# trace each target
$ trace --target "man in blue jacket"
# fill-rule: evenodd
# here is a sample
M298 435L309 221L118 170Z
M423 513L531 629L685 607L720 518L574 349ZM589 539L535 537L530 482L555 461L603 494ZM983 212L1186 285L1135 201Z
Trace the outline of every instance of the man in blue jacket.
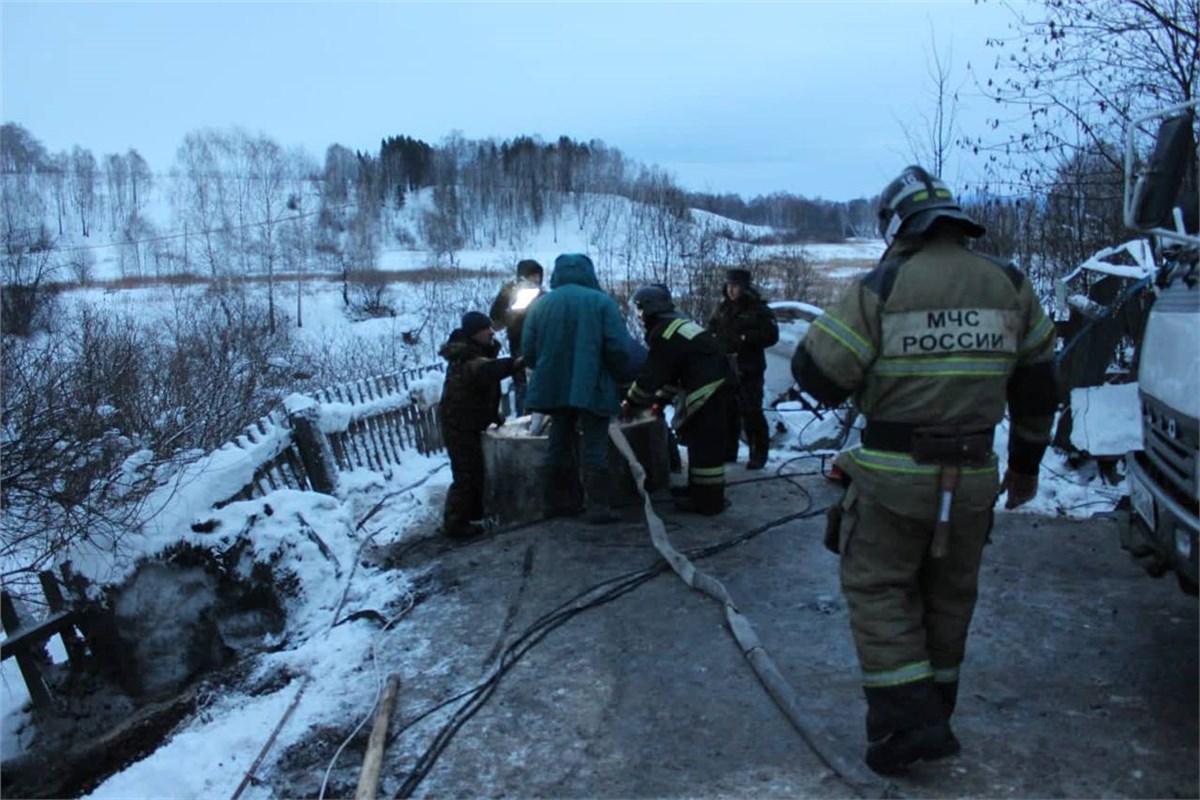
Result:
M610 502L607 426L620 409L618 384L628 357L628 334L617 303L600 288L591 259L585 254L562 254L556 259L550 281L551 291L530 307L522 333L522 354L526 368L531 370L526 398L527 409L548 414L551 421L545 477L547 511L552 517L581 514L578 473L573 454L577 428L582 431L582 465L589 523L600 524L615 521Z

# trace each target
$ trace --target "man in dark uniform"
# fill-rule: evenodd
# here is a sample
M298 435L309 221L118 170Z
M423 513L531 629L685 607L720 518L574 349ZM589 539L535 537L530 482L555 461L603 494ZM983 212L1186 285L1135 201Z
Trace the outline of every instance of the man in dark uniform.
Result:
M495 327L505 329L510 354L517 356L521 354L521 334L529 305L544 292L542 287L544 275L543 267L536 260L524 259L517 264L517 280L503 284L492 304L489 315ZM515 404L514 416L523 416L525 412L525 399L528 382L524 370L518 370L512 375Z
M473 310L462 317L461 327L454 331L438 353L448 362L439 410L442 435L450 459L453 481L445 499L443 531L450 538L465 538L482 533L484 470L481 434L490 425L504 423L498 412L501 380L522 368L521 358L497 358L500 348L495 339L490 317Z
M880 198L880 231L888 245L878 267L854 283L840 301L814 321L793 357L792 372L802 389L827 406L837 406L849 395L867 421L861 445L839 454L836 464L851 481L842 502L834 507L827 543L841 553L840 580L847 602L867 703L867 765L881 774L894 774L916 761L955 755L961 747L949 725L958 694L959 673L978 590L978 574L998 492L1007 492L1006 508L1018 506L1036 495L1038 472L1055 414L1054 328L1025 275L1009 262L973 251L967 242L985 231L958 206L947 185L921 167L911 166L884 189ZM1010 420L1007 469L1001 483L991 441L1007 410Z
M733 376L728 358L713 336L698 324L677 312L667 287L656 284L640 288L632 298L646 332L649 353L645 364L627 394L623 406L624 416L631 416L635 410L648 407L673 396L676 409L671 423L688 451L688 485L685 492L676 498L676 509L708 515L719 514L726 506L724 495L725 479L724 456L736 432L733 428Z
M727 271L723 301L709 322L709 329L721 344L734 363L738 382L737 392L741 424L746 436L750 451L747 469L756 470L765 467L769 446L769 430L763 413L765 362L764 350L778 342L779 332L775 315L752 285L750 272L741 268ZM736 438L726 456L726 461L736 461Z

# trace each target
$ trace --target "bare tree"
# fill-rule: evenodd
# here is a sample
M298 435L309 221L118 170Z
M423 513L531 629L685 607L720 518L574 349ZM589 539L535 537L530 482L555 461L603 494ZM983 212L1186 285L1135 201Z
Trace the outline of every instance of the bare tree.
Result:
M176 165L172 171L175 213L182 223L185 235L185 253L193 253L206 266L211 276L215 278L226 271L224 252L224 237L218 229L222 214L222 186L219 175L220 168L215 141L216 134L211 131L188 132L176 153ZM199 247L190 246L195 240Z
M1095 248L1097 231L1120 231L1120 204L1112 202L1119 190L1113 179L1121 173L1124 131L1139 115L1196 98L1196 82L1200 69L1200 0L1042 0L1032 3L1008 6L1013 13L1009 35L988 40L998 53L991 73L976 72L976 82L997 104L998 112L985 134L963 139L972 152L983 158L988 180L974 190L999 199L1020 199L1055 213L1040 220L1030 217L1034 227L1025 232L1040 244L1030 259L1052 275L1075 265L1071 262Z
M97 162L90 150L75 146L71 154L72 203L79 216L82 235L88 238L96 202Z
M53 294L48 286L56 268L50 257L54 242L44 224L45 202L37 177L46 167L48 157L40 142L21 126L10 123L0 128L0 237L0 292L2 298L0 317L4 332L28 335L44 322Z
M926 68L929 81L926 90L928 105L918 107L915 111L919 123L914 125L901 120L900 125L914 162L923 165L935 175L942 177L949 156L958 143L959 133L956 112L958 98L958 87L952 85L953 47L949 45L944 55L939 50L931 22L929 48L926 52Z
M116 230L124 226L127 220L127 210L126 205L127 195L128 173L126 161L121 154L108 154L103 161L103 168L107 193L107 201L110 222L109 226L111 230Z
M246 149L243 162L248 170L249 206L256 221L253 226L256 249L267 276L268 300L268 330L272 335L276 329L275 286L275 269L280 257L279 230L286 216L295 216L294 211L287 208L288 201L287 170L283 151L275 141L265 136L241 139L240 144Z
M129 183L129 204L132 212L140 215L148 199L149 193L153 185L153 174L149 165L136 149L130 149L125 156L128 171Z

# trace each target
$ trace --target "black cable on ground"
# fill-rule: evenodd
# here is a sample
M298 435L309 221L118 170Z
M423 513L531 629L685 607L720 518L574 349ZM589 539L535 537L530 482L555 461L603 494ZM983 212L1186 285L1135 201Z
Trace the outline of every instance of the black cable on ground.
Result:
M396 798L409 798L435 764L454 736L486 703L505 675L537 644L551 632L580 613L606 604L630 592L669 569L669 564L663 559L647 568L610 579L584 590L534 622L502 652L498 665L489 677L475 686L423 712L395 731L389 739L389 743L419 721L462 697L469 697L435 735L434 740L421 755L396 794ZM687 552L687 556L694 560L706 558L743 543L766 531L793 521L823 514L825 509L811 510L811 499L805 491L806 509L778 518L719 543Z

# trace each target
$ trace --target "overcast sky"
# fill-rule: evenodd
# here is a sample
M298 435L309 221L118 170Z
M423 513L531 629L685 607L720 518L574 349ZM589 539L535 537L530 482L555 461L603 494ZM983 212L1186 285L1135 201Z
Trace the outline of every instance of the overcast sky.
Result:
M602 140L634 159L666 168L688 189L755 195L778 191L837 200L872 195L913 159L900 122L921 130L920 112L932 111L929 57L933 46L953 54L952 82L961 87L959 119L966 126L979 125L987 105L973 93L966 62L989 67L996 54L983 46L987 35L1002 35L1010 13L997 4L957 0L742 2L217 2L4 2L0 6L3 39L1 117L24 126L51 151L86 146L98 156L137 148L157 172L167 172L185 134L195 129L241 127L305 149L319 161L331 142L376 153L382 137L405 134L435 144L456 129L469 139L531 135ZM964 163L944 174L953 183L968 174Z

